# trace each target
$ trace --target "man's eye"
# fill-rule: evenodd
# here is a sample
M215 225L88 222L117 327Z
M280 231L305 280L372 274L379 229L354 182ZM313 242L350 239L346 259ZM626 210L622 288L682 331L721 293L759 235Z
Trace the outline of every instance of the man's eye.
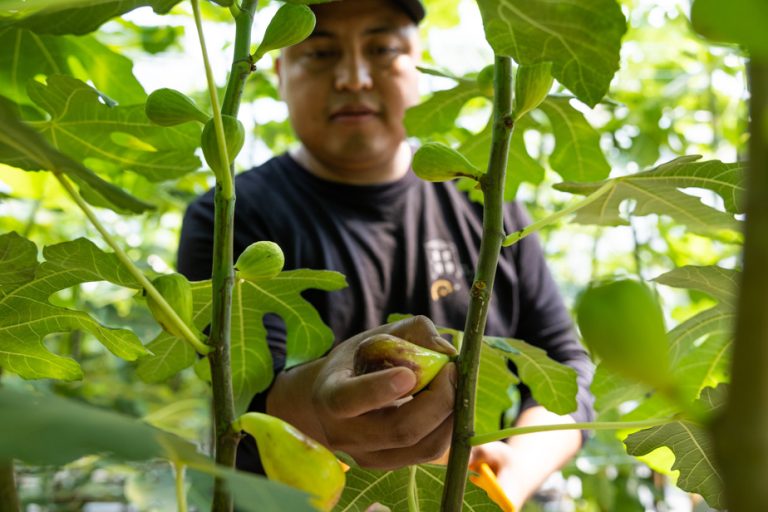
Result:
M378 46L371 49L372 54L376 56L394 56L398 55L403 52L399 47L391 46Z
M337 56L338 52L334 50L312 50L305 53L305 57L315 60L325 60L334 58Z

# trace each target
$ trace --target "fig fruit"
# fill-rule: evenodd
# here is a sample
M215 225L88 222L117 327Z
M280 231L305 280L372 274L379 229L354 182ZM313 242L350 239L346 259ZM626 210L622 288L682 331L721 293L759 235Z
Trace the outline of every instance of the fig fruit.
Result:
M226 143L228 161L225 165L221 161L219 149L216 134L214 119L210 119L204 126L201 136L201 144L205 160L208 164L213 172L218 176L228 173L230 165L233 162L243 146L245 138L245 131L241 122L233 116L226 115L222 115L222 121Z
M203 340L203 334L193 325L193 300L191 286L188 280L182 274L174 273L157 277L151 283L185 324ZM152 315L165 331L179 338L184 338L183 332L170 320L157 302L153 299L151 295L147 295L147 304Z
M234 265L239 277L248 280L252 281L271 278L276 276L283 269L284 263L284 256L282 251L278 245L273 242L267 241L259 241L248 246L241 254Z
M202 112L190 98L180 92L173 89L166 88L162 88L152 92L147 99L145 107L145 112L148 118L153 122L162 126L172 126L191 121L197 121L202 123L206 123L210 116Z
M581 296L577 305L577 320L585 343L591 351L599 356L607 367L632 379L657 387L666 387L669 383L669 345L662 312L655 296L647 286L635 280L623 279L590 286Z
M234 422L232 426L235 431L245 431L255 438L264 469L269 479L283 483L312 495L311 504L326 512L332 509L340 497L345 485L345 474L341 463L327 448L310 438L288 423L278 418L261 413L251 412L243 415Z
M398 337L386 334L377 334L360 343L356 350L354 357L354 375L361 375L399 366L406 367L416 373L417 383L409 394L414 394L427 386L451 358L447 355L412 343Z

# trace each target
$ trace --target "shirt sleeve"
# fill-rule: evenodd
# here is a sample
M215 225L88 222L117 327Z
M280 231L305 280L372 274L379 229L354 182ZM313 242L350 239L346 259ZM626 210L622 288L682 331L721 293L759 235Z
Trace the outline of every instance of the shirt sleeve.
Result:
M549 357L574 369L577 373L577 409L571 415L576 422L586 422L594 419L593 398L589 389L594 372L594 367L586 351L577 338L571 318L549 269L538 237L534 234L525 238L514 246L513 256L518 273L520 289L520 318L516 337L546 350ZM512 212L517 221L512 223L519 229L531 223L527 213L515 202ZM520 386L521 410L538 405L527 386Z

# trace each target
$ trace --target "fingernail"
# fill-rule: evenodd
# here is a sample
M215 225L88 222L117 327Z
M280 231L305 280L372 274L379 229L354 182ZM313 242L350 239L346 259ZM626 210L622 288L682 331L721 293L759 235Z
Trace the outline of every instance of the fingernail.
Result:
M390 381L393 390L400 395L410 392L416 386L416 375L409 371L400 371L393 376Z

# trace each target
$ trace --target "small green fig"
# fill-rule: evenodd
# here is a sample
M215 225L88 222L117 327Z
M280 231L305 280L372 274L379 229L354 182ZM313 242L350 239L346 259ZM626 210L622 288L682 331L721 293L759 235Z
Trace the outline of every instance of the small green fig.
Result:
M495 94L494 85L495 66L491 64L482 69L477 76L476 80L481 93L488 98L493 98Z
M532 110L538 107L547 97L553 83L553 78L551 74L551 62L544 62L539 64L527 65L520 65L517 70L515 82L515 104L514 109L516 121Z
M415 344L394 336L386 334L377 334L360 343L355 352L353 366L355 375L361 375L399 366L406 367L413 371L417 378L416 384L409 394L414 394L428 385L450 359L448 355Z
M222 121L227 150L227 155L229 162L225 165L221 163L220 153L217 141L214 119L210 119L204 126L201 136L201 144L204 156L207 163L218 177L229 172L230 164L233 162L243 146L245 138L245 131L241 122L233 116L226 115L222 115Z
M310 502L321 510L328 511L332 509L340 497L345 485L345 474L341 464L332 452L288 423L278 418L261 413L251 412L241 416L232 425L235 431L245 431L255 438L263 466L269 480L277 481L308 493L313 496Z
M461 177L479 178L485 173L473 165L464 155L444 144L432 142L428 142L418 149L414 156L412 165L415 173L421 179L434 182L447 181Z
M259 241L248 246L238 258L235 264L235 268L241 278L252 281L273 278L283 269L284 263L284 256L282 251L278 245L273 242L267 241Z
M158 276L152 281L153 285L185 324L202 339L202 335L193 324L193 297L190 283L183 275L176 273ZM165 331L179 338L184 338L184 334L168 317L151 295L147 295L147 303L151 313L156 320Z
M163 88L154 91L148 96L145 107L145 112L148 118L153 122L162 126L172 126L191 121L197 121L202 123L206 123L210 116L202 112L190 98L180 92L173 89Z
M597 354L606 366L635 380L660 388L667 388L670 382L669 367L669 345L661 309L653 293L646 285L633 280L623 279L590 286L581 296L577 305L578 324L585 343L593 353Z

